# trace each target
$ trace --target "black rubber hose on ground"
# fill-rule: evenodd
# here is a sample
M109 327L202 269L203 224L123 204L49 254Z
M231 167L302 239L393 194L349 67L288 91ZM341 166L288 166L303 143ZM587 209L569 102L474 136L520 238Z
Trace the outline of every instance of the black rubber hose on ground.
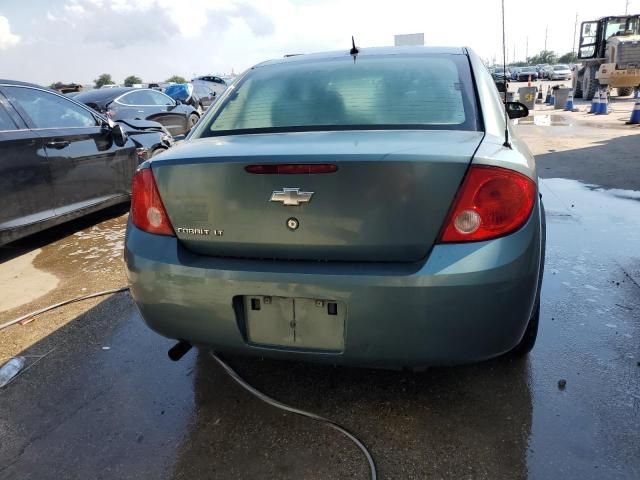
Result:
M248 383L231 367L212 351L209 352L212 357L238 385L262 401L272 406L281 410L305 417L324 424L343 434L357 446L365 456L369 466L371 480L377 480L377 472L374 459L365 445L354 435L345 428L333 421L310 412L292 407L276 400L259 391ZM128 291L130 287L121 287L76 297L45 307L4 323L0 325L0 331L22 321L38 315L72 303L97 297L112 294Z
M298 415L303 416L324 424L343 434L357 446L364 455L368 463L370 472L370 480L377 480L377 472L374 459L364 443L351 433L345 428L333 421L310 412L295 408L278 401L259 391L248 383L231 367L212 351L209 352L212 357L237 384L262 401L278 409Z
M128 291L130 287L122 287L120 288L112 289L90 294L76 297L54 304L32 312L26 314L18 318L11 320L0 325L0 330L1 330L35 316L66 305L72 303L97 297L121 292Z

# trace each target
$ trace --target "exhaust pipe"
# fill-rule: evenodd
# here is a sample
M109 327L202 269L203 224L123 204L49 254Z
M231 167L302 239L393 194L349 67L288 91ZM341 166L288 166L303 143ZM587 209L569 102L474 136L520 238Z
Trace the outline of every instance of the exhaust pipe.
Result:
M169 358L173 361L179 361L192 347L191 343L181 340L174 345L170 350L169 348L168 354Z

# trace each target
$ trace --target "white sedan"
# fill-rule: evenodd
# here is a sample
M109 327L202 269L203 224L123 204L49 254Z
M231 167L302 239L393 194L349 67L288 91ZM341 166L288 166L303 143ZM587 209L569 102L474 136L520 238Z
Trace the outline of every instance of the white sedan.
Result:
M550 80L570 80L572 77L572 73L570 68L566 65L554 65L549 73L550 73Z

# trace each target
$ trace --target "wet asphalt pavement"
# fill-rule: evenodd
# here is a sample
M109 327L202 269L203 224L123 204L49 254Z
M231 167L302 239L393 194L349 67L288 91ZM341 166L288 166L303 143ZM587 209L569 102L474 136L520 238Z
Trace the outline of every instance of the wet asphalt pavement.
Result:
M593 127L580 123L557 127L526 123L517 127L538 157L543 198L547 212L547 256L538 344L527 360L498 359L477 365L412 372L383 371L282 362L236 357L225 357L250 383L277 399L333 419L357 434L370 448L378 464L379 478L514 479L640 479L640 206L640 130ZM318 479L367 478L367 465L357 448L333 430L262 404L236 385L203 350L192 350L180 363L170 363L165 353L172 344L144 326L128 292L43 315L31 323L0 332L0 363L13 354L27 355L28 368L0 392L0 479L255 479ZM24 251L42 247L33 265L58 276L60 284L41 299L2 314L0 321L85 288L92 290L119 286L125 282L119 265L111 260L125 217L117 210L23 242L4 254L7 263ZM615 159L607 159L608 145L620 152Z

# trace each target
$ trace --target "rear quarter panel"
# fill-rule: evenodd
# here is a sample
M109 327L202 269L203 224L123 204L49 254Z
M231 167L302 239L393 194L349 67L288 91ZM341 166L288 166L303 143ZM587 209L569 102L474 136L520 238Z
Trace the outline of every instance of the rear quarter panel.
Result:
M493 81L486 68L474 51L468 50L473 75L476 82L478 99L485 128L485 136L476 153L472 163L482 165L489 165L512 169L533 179L537 182L537 176L535 160L526 144L518 138L513 129L510 122L507 123L511 148L505 147L505 116L503 104Z

